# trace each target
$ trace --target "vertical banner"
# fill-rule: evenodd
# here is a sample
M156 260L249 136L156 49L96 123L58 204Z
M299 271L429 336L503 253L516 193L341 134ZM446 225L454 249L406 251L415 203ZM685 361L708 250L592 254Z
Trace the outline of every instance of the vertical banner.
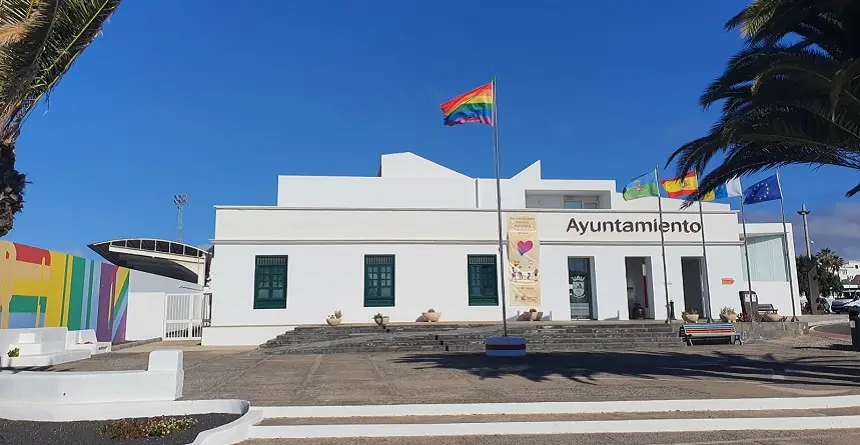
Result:
M540 306L541 302L539 280L540 256L540 244L537 225L537 218L535 213L514 213L507 216L508 253L509 265L507 276L510 284L511 306L531 306L536 308Z

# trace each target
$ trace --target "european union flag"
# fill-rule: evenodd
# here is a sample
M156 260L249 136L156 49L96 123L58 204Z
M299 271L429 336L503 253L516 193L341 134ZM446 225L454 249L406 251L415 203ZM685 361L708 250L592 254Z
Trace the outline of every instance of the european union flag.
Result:
M749 187L743 192L744 200L743 199L744 204L753 204L768 201L782 199L781 191L779 181L776 175L773 175Z

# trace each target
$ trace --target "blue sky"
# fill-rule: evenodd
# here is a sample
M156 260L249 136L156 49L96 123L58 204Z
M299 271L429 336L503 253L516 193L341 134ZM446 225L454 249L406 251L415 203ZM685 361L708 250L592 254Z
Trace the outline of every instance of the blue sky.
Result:
M324 175L374 175L382 153L411 151L471 176L493 176L491 128L479 125L444 128L438 104L498 76L499 125L503 176L510 176L540 158L546 178L617 179L621 188L627 180L663 163L674 148L706 132L718 111L703 112L696 103L700 93L742 43L738 33L723 31L722 24L747 3L740 0L700 2L600 2L541 0L528 3L477 1L454 4L433 2L318 0L308 2L263 0L243 7L233 0L150 0L124 2L100 36L52 93L49 104L31 114L18 144L19 169L28 174L27 206L6 239L89 256L87 243L122 237L175 238L176 222L173 193L188 193L184 240L195 245L206 245L214 232L214 204L274 205L277 174ZM831 244L846 255L860 257L860 228L850 229L860 215L856 202L843 197L858 177L845 169L794 167L782 172L786 206L792 218L802 203L808 204L816 247ZM778 221L778 201L749 208L755 219ZM764 176L745 179L746 186Z

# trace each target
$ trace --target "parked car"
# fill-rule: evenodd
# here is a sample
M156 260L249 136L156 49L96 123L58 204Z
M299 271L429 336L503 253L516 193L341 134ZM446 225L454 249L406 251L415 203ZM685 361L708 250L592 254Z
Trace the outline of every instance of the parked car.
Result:
M839 296L838 298L834 299L831 305L831 310L835 313L840 313L847 312L850 307L856 307L860 306L860 293L854 292L846 292ZM845 306L850 304L851 306Z

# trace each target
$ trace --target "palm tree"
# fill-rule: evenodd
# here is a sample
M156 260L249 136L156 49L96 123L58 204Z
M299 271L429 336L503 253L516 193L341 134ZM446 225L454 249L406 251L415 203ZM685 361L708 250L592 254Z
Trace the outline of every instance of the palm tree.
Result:
M13 228L14 215L22 210L26 176L15 169L15 150L22 123L40 100L45 98L74 62L100 32L102 26L120 4L121 0L1 0L0 5L0 125L0 213L0 237L5 235Z
M860 169L860 37L860 3L855 0L754 0L747 8L727 22L726 29L740 29L747 45L729 61L723 74L710 84L699 101L705 109L723 100L722 115L707 134L678 148L669 158L668 163L676 161L679 175L691 170L702 171L715 156L722 153L725 157L715 169L700 179L699 192L688 198L687 205L732 177L790 164L831 165ZM846 193L850 196L860 191L859 184Z

